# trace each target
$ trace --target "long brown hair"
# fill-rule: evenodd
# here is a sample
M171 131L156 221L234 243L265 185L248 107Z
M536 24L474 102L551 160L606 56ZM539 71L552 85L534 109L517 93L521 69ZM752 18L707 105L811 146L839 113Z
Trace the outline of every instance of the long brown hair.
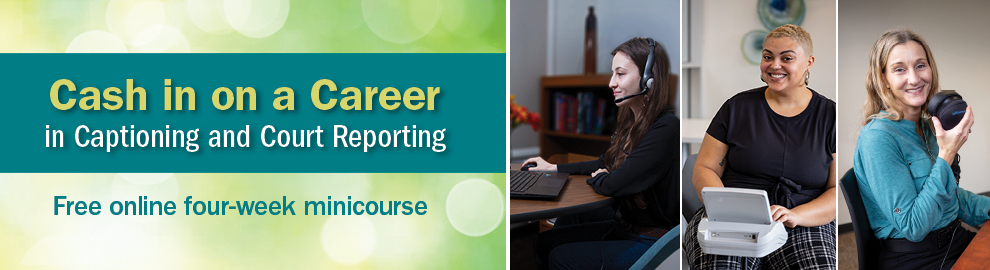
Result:
M877 40L871 51L869 59L869 68L866 79L867 98L863 108L864 118L862 125L866 125L872 118L886 118L897 121L903 119L904 106L896 100L892 90L886 87L885 76L886 66L890 52L896 46L912 41L919 43L924 49L932 75L929 92L926 101L931 99L940 89L937 68L934 58L928 45L918 34L906 28L896 28L885 33ZM927 112L927 102L921 108L921 120L927 120L931 117ZM879 113L882 110L886 110L886 114Z
M639 120L629 107L619 109L617 121L618 125L611 144L605 154L605 162L609 171L614 171L623 163L625 159L639 143L643 136L655 120L664 112L674 110L670 106L669 100L673 98L669 80L670 61L663 47L657 42L654 52L654 64L649 69L654 79L643 99L645 107ZM640 71L647 70L645 66L650 50L651 39L641 37L637 37L629 40L620 45L612 51L613 58L618 52L622 52L630 57Z

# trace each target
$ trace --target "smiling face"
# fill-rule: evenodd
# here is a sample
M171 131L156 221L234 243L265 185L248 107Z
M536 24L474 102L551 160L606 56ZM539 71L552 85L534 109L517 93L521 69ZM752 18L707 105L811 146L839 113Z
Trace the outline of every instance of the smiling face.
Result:
M902 104L906 110L905 114L919 114L923 105L928 101L928 95L931 90L932 73L926 53L922 45L915 41L908 41L908 42L894 46L889 53L887 63L884 69L884 79L885 85L892 93L898 102Z
M612 63L612 75L608 86L612 89L615 100L616 99L641 92L640 85L641 75L639 69L629 56L623 52L620 51L615 53ZM636 102L641 102L642 96L639 96L624 100L617 104L620 107L629 105Z
M805 86L805 75L813 64L814 57L806 55L804 49L792 39L788 37L783 37L779 38L767 38L764 42L761 65L761 76L767 84L769 89L778 92Z

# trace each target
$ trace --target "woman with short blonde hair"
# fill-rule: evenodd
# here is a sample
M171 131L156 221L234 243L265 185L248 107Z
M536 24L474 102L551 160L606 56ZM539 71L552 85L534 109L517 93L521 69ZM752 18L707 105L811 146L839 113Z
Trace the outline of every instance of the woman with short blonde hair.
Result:
M741 92L726 101L716 114L706 132L695 164L692 183L700 198L701 190L706 187L730 187L763 190L769 195L772 218L788 227L788 240L782 247L761 258L705 254L701 248L697 236L698 223L707 216L706 208L699 209L690 220L684 242L688 263L692 269L836 269L836 217L835 135L836 103L809 88L810 70L815 61L811 36L799 26L783 25L773 30L765 37L760 71L765 86Z

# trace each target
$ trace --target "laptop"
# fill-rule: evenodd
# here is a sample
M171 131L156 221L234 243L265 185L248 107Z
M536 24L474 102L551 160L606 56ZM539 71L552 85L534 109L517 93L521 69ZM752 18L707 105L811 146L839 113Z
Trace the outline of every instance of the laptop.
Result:
M510 198L515 199L534 199L553 200L557 198L568 178L568 174L564 173L529 171L516 171L514 170L510 172Z

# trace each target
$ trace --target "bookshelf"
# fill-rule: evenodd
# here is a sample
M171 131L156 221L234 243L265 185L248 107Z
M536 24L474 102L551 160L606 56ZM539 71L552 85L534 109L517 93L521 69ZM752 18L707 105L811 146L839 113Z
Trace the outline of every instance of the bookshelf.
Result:
M565 155L571 153L596 157L604 153L607 149L611 139L609 135L580 133L569 130L559 130L557 105L559 95L576 96L582 93L593 93L596 98L612 97L611 90L608 86L610 74L600 74L598 75L580 75L546 76L541 77L540 112L543 117L539 134L540 156L548 160L557 155ZM609 102L605 104L606 110L616 110L614 103ZM607 122L609 120L614 124L615 114L608 116L612 119L602 119Z
M539 134L540 156L552 163L563 163L567 162L564 157L578 155L597 157L605 153L610 143L613 131L617 109L616 105L612 102L612 91L608 86L611 74L598 74L596 75L577 75L545 76L541 77L540 100L540 115L543 117ZM591 93L593 104L602 98L604 107L599 114L595 108L587 114L581 113L582 118L578 122L590 119L587 123L597 123L601 117L602 126L599 131L585 127L584 132L575 131L573 127L561 129L557 124L559 111L558 95L577 96L582 93ZM670 74L671 78L670 82L672 89L676 89L678 82L676 75ZM671 104L677 104L677 100L671 100ZM670 96L676 97L676 93Z

